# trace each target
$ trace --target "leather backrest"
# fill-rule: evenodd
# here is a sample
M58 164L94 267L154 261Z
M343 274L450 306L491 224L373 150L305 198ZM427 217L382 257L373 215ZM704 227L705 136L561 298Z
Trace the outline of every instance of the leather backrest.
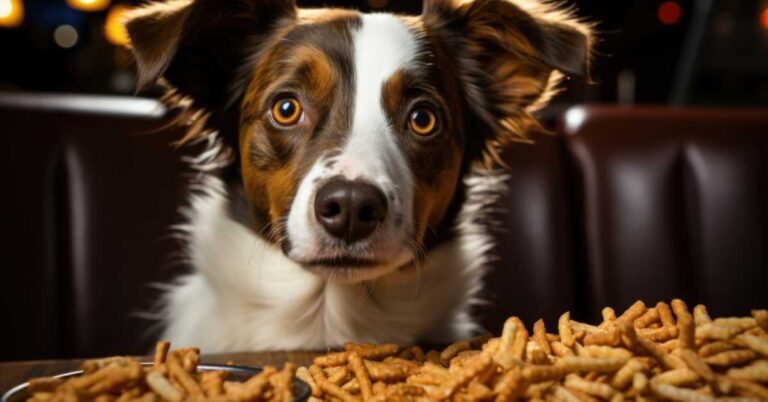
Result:
M612 305L623 308L638 299L653 301L681 297L690 303L706 303L716 315L747 314L749 309L768 306L768 111L700 109L587 107L571 109L565 116L562 129L576 175L580 230L576 235L581 240L587 268L586 296L589 301L589 312L593 317L601 306Z
M180 244L170 236L169 226L178 221L177 209L185 200L185 166L170 143L178 138L180 130L158 130L166 125L163 108L151 100L101 97L17 95L0 97L0 147L5 151L0 166L9 183L0 201L3 263L0 269L0 306L5 324L0 332L0 359L17 359L90 356L147 352L153 340L147 335L152 323L141 315L149 311L159 292L151 284L166 281L179 272Z
M477 309L486 327L497 332L507 315L520 315L528 324L542 316L553 329L558 315L568 309L581 320L597 319L602 306L611 305L621 310L640 297L649 302L676 297L707 303L714 314L744 314L751 308L768 306L768 114L764 111L589 107L571 109L554 135L537 137L535 144L517 144L504 156L510 167L508 192L499 202L494 228L497 260L487 278L484 298L490 303ZM165 282L186 269L180 262L181 243L173 239L169 227L181 219L176 210L186 202L185 181L191 172L180 159L194 150L168 146L182 134L180 129L167 129L165 113L153 100L56 96L1 95L0 104L0 146L6 151L0 161L0 171L5 172L6 191L0 199L0 254L0 312L6 323L0 331L0 360L146 353L153 340L152 321L142 318L142 312L150 312L159 292L151 284Z

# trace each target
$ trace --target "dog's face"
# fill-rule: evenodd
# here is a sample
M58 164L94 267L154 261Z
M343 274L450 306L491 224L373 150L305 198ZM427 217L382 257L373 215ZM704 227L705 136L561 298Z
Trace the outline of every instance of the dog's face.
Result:
M528 2L519 5L506 0L428 1L422 16L411 17L333 9L302 10L289 0L234 0L226 2L177 0L138 11L127 21L143 84L164 76L180 95L191 98L193 106L209 114L211 128L234 127L244 192L258 227L252 228L278 243L287 257L318 274L342 281L365 281L388 273L416 260L425 242L450 216L463 175L474 162L493 157L499 146L537 126L529 112L548 97L561 72L582 75L587 71L590 38L587 28L563 13Z

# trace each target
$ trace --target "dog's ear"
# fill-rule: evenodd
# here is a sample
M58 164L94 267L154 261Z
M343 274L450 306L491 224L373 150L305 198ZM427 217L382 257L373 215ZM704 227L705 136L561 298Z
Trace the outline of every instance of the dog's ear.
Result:
M457 61L465 91L474 112L492 129L493 135L484 139L484 154L498 160L497 149L511 140L526 139L527 133L541 128L530 113L544 106L556 91L557 85L564 75L588 77L592 42L591 26L576 19L570 10L564 10L539 0L425 0L423 18L426 29L440 40Z
M239 88L234 83L250 56L258 52L258 47L281 22L292 20L296 13L295 0L172 0L165 2L153 3L131 12L124 21L137 63L139 77L137 86L141 91L162 77L173 86L178 94L191 98L195 106L208 109L228 106L238 95Z

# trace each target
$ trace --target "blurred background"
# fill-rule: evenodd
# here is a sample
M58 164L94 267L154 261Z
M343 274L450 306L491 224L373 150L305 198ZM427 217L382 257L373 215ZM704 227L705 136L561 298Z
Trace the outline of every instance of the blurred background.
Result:
M498 332L506 316L517 315L529 324L542 317L552 329L563 311L570 310L575 320L598 320L603 305L622 310L639 298L650 304L680 296L690 304L707 303L713 315L744 315L752 308L768 308L768 56L768 0L565 0L585 19L595 22L599 33L591 84L576 78L540 115L554 134L536 138L535 144L516 144L503 154L509 169L508 192L500 196L498 224L491 229L497 248L482 297L489 302L475 312L486 329ZM190 178L196 174L186 162L200 153L200 147L171 147L185 132L171 123L175 113L159 105L160 87L134 96L135 72L119 17L140 1L112 0L0 0L0 162L4 193L0 198L0 345L0 360L66 358L146 353L159 334L158 308L162 286L190 269L185 262L185 247L169 228L183 220L178 209L188 203ZM297 1L303 6L334 5L372 11L420 12L420 0Z
M558 99L559 103L569 103L574 100L628 104L663 104L754 105L768 103L768 0L567 0L587 19L598 22L600 39L594 72L594 85L585 86L578 82L565 96ZM119 24L120 14L141 2L120 0L0 0L0 90L92 93L97 94L132 94L134 87L134 73L129 54L122 46L127 40ZM421 2L414 0L353 0L319 1L299 0L303 6L333 5L373 10L420 13Z

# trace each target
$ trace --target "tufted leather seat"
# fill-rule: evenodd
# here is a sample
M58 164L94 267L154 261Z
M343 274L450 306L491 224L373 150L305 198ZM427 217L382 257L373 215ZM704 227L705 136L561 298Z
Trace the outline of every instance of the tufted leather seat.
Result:
M623 308L639 297L649 301L680 296L691 302L707 302L714 314L743 314L750 308L768 307L768 113L764 110L747 111L646 108L628 109L592 105L568 110L555 135L537 138L535 145L517 145L506 154L510 170L509 190L500 203L506 213L496 215L497 258L484 297L491 302L477 311L489 329L498 330L504 318L515 313L529 322L543 316L551 326L559 313L571 309L579 319L596 319L603 304ZM0 100L0 145L4 151L0 166L6 180L4 195L0 199L2 265L0 269L0 307L4 324L0 330L0 360L144 353L153 340L146 334L152 323L139 313L149 310L158 293L150 284L165 281L184 270L178 258L181 245L171 237L168 227L180 219L176 209L184 203L186 166L179 160L192 149L176 150L168 145L182 133L179 129L168 129L164 110L151 100L50 95L1 95Z

